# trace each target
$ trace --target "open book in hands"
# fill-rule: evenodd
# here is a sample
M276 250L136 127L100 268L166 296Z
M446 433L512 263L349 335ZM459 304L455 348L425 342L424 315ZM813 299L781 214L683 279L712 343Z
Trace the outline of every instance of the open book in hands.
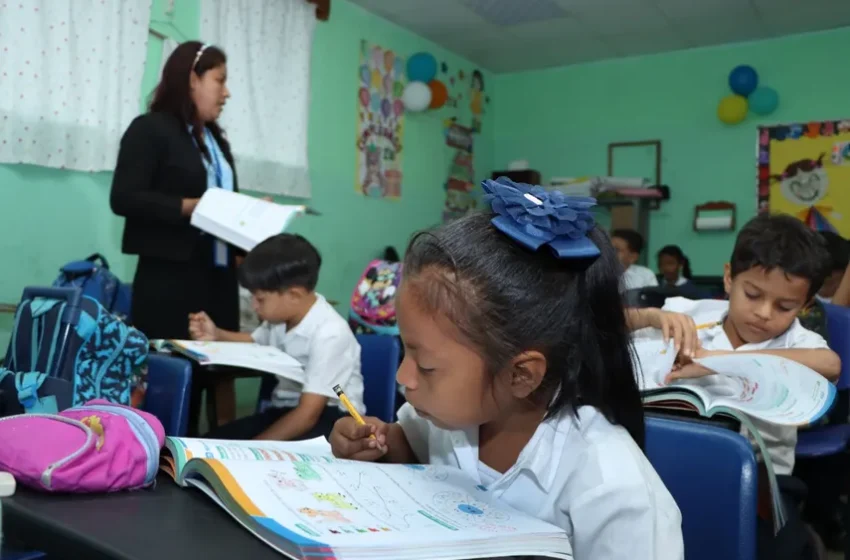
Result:
M272 346L253 343L181 340L154 340L150 342L157 350L178 353L203 366L219 366L239 368L269 373L303 384L305 380L304 368L297 360L276 347Z
M758 419L777 424L799 426L814 423L829 410L835 397L835 387L820 374L794 361L771 355L740 352L698 358L695 363L717 373L693 379L681 379L667 384L665 380L674 367L676 355L673 345L654 338L635 340L635 347L639 384L646 404L677 401L687 407L691 407L704 416L711 416L719 412L739 411Z
M295 217L307 211L306 206L282 205L266 200L239 193L216 188L206 190L191 217L191 224L197 228L241 249L249 251L263 241L284 231Z

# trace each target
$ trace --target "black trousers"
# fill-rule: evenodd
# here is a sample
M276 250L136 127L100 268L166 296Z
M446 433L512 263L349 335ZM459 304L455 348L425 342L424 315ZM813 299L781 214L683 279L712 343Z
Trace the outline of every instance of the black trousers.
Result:
M213 237L204 236L199 239L189 260L180 262L140 256L133 284L131 308L134 326L140 330L150 339L189 339L188 326L189 314L204 310L218 327L233 331L239 331L239 303L237 273L234 250L229 248L229 267L217 267L214 263ZM190 403L188 436L197 437L203 390L207 389L208 377L194 367Z
M292 410L292 408L275 408L271 407L260 413L238 419L232 422L214 429L203 437L214 439L235 440L247 440L255 438L277 421ZM296 439L303 440L329 436L335 422L344 415L336 406L326 406L315 426L310 430Z
M239 331L239 303L237 273L232 248L230 252L230 265L226 267L215 267L213 259L213 238L207 236L200 238L189 261L179 262L140 256L133 283L132 300L132 314L134 326L143 332L149 339L188 339L188 314L205 311L220 329Z

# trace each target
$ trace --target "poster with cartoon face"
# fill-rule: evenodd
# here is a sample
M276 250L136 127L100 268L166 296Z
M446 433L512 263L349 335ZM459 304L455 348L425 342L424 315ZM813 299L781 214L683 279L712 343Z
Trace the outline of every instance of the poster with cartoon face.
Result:
M816 231L833 231L845 237L850 236L850 160L843 157L844 148L850 140L850 121L825 121L819 122L763 127L759 128L758 163L758 208L760 212L783 213L794 215Z

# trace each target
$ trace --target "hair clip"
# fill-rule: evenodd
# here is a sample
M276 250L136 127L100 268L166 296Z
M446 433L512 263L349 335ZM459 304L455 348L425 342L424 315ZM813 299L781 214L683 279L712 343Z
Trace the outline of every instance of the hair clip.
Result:
M546 244L560 258L587 258L599 256L600 250L586 235L594 227L595 221L589 209L596 205L596 199L591 197L568 196L558 191L548 191L542 187L516 183L505 177L494 180L486 180L481 183L485 193L484 201L490 204L492 210L496 215L490 221L496 228L528 249L535 250Z

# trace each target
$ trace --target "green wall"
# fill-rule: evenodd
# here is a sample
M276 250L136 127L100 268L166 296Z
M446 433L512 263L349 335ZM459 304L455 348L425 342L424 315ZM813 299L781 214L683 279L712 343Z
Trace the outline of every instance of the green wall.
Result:
M317 23L312 64L309 151L313 197L308 203L323 214L319 217L303 217L292 228L315 243L325 258L319 288L328 298L339 301L343 313L354 285L367 262L390 243L402 249L411 233L439 222L444 193L442 189L453 152L443 143L442 120L452 114L447 110L407 116L404 140L404 179L402 199L395 201L366 199L355 193L355 128L360 40L365 39L406 56L425 49L455 70L463 68L468 76L474 65L343 0L334 0L330 21ZM108 201L111 173L80 173L22 165L0 165L0 220L6 233L0 237L0 252L6 264L0 277L0 302L15 303L25 285L51 283L62 263L97 251L104 253L121 279L131 280L136 260L119 252L123 222L110 212ZM154 1L151 27L179 40L197 37L199 30L198 0L180 0L174 14L165 15L165 0ZM481 176L492 169L493 129L491 115L484 115L484 133L476 138L476 168ZM157 81L162 42L152 36L143 84L145 98ZM0 315L0 348L4 348L11 324L10 315ZM485 73L486 84L492 88L493 78ZM468 111L460 114L461 122L468 122Z
M753 215L756 207L755 150L757 124L825 119L850 118L850 76L835 55L850 48L850 27L829 32L792 36L779 39L600 62L541 71L497 76L495 165L502 168L512 159L528 159L532 168L540 170L546 180L554 176L606 175L608 142L657 139L663 140L663 181L671 187L671 200L651 216L649 252L651 256L666 243L678 243L691 258L696 274L719 274L731 251L734 233L696 233L692 231L693 207L702 202L723 199L737 203L739 225ZM759 73L761 81L779 91L781 105L775 114L762 121L749 117L743 124L731 127L720 124L716 116L717 101L729 92L726 80L730 69L739 64L751 64Z

